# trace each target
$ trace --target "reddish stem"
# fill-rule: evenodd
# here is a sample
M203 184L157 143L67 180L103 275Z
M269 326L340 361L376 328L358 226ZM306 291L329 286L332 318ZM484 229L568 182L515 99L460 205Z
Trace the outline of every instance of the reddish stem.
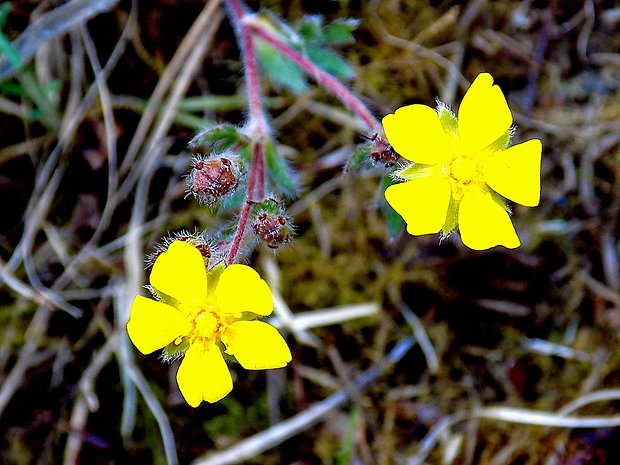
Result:
M247 28L255 35L263 40L293 61L320 84L332 93L362 119L367 126L372 131L379 127L379 123L360 99L351 92L337 79L317 66L317 65L302 55L296 50L273 35L259 25L248 23Z
M230 18L238 36L245 73L246 89L248 98L249 114L248 129L252 132L255 144L251 162L245 201L241 211L237 228L226 261L228 265L234 263L239 252L245 233L253 202L264 200L265 192L265 174L264 143L268 135L268 127L263 109L256 53L253 41L253 35L259 37L293 61L321 85L331 92L357 115L361 118L371 131L376 130L379 126L378 122L359 98L352 93L339 81L331 75L320 68L297 51L271 34L266 30L249 21L251 15L240 0L226 0Z
M259 190L259 185L261 184L260 173L262 171L259 165L262 165L262 147L258 142L255 146L250 169L248 176L248 182L244 204L241 211L237 228L226 261L227 265L234 263L239 252L242 241L245 234L248 219L250 215L253 202L253 195L255 190ZM258 200L262 200L262 196L257 196Z
M257 144L255 151L254 158L256 161L256 168L255 199L256 201L260 201L264 200L265 196L265 168L264 147L263 142L261 139Z
M231 265L236 259L246 232L247 223L251 212L252 203L264 200L265 184L264 157L264 142L268 133L268 129L263 109L256 54L251 34L244 20L248 15L247 11L239 0L227 0L226 2L232 22L238 35L244 68L249 111L248 130L252 133L255 143L249 172L247 189L244 202L237 227L226 262Z

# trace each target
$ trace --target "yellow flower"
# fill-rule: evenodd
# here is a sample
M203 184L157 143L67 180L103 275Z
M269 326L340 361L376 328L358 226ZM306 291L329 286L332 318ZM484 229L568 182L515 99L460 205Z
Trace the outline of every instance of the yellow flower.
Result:
M215 402L227 395L232 389L232 378L221 351L231 355L246 369L266 369L284 367L291 359L291 353L285 341L275 328L264 322L251 320L257 316L268 316L273 310L272 294L267 284L251 267L236 264L225 267L216 267L207 273L201 253L192 245L183 241L175 241L156 260L150 276L150 282L159 301L137 296L133 303L127 329L130 338L141 353L147 354L167 346L169 351L186 352L177 374L177 381L182 394L189 405L196 408L202 401Z
M540 169L542 145L540 140L533 139L508 148L512 133L513 118L501 89L495 84L490 74L482 73L474 81L462 100L457 118L448 107L439 101L437 112L428 106L416 104L403 107L384 117L382 122L388 140L398 154L415 163L397 173L397 177L407 181L389 187L385 193L386 201L406 220L408 232L413 235L431 234L441 231L446 236L458 226L463 243L472 249L481 250L500 245L510 248L518 247L520 242L510 219L506 205L500 195L524 206L537 206L540 198Z

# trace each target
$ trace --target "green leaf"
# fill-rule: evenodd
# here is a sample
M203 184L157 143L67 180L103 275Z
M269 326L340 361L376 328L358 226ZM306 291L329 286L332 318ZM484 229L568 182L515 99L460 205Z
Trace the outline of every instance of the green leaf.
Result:
M354 77L354 73L350 65L337 54L327 49L314 46L309 46L307 49L308 58L327 72L331 74L347 78L351 78Z
M235 210L240 209L243 203L245 198L246 187L245 183L242 187L241 183L234 192L230 195L225 196L222 200L221 208L225 211L231 210Z
M296 94L304 92L307 88L307 82L303 73L299 67L291 60L274 48L260 39L256 39L255 43L258 59L261 66L265 72L276 86L281 86Z
M322 34L321 29L323 21L323 17L320 15L310 15L304 17L301 21L298 26L298 32L307 43L321 39Z
M5 55L11 64L15 68L19 68L22 62L21 58L19 54L6 37L0 31L0 52Z
M249 167L251 164L253 153L253 145L251 144L247 144L245 145L239 149L238 153L242 162L245 166Z
M381 199L382 210L385 212L387 227L390 238L396 237L402 230L405 224L401 216L389 205L385 199L385 191L389 186L397 184L387 172L383 177L381 189L382 194Z
M340 19L342 20L337 20L326 26L323 31L322 37L325 42L334 45L339 45L348 44L354 42L352 31L356 29L359 24L359 20L353 19Z
M0 6L0 29L4 28L7 19L11 9L11 5L10 2L3 2Z
M242 134L236 126L226 123L206 128L200 132L190 141L189 146L192 147L197 147L210 144L215 152L222 152L229 148L236 143L241 141L247 144L247 138Z
M348 426L346 432L339 449L334 457L335 465L345 465L351 462L350 457L355 441L355 437L359 424L360 416L361 416L359 408L355 407L350 411Z
M286 195L290 197L294 197L298 191L299 182L298 177L285 159L277 150L275 146L271 141L267 141L264 146L266 166L269 180L283 192Z
M21 58L17 50L8 39L4 34L5 33L0 32L0 52L5 55L13 67L18 68L21 66L22 62ZM11 8L11 5L6 3L0 4L0 28L1 30L4 26Z

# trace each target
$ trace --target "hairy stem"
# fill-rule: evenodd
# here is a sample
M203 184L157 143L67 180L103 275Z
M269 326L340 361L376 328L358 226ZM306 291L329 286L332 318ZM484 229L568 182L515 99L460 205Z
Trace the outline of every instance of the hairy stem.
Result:
M318 83L337 97L343 104L351 109L366 125L371 132L379 128L379 123L362 101L333 76L323 70L314 63L252 20L253 16L241 0L226 0L226 7L237 36L244 68L246 89L249 111L248 123L246 127L255 143L253 151L245 199L226 262L231 265L236 260L245 235L252 204L264 200L265 194L265 175L264 144L269 135L269 128L263 109L256 53L253 41L254 37L258 37L292 60Z
M250 169L248 175L248 184L244 204L242 208L236 230L226 262L231 265L237 258L246 230L248 220L251 210L252 202L263 201L265 193L264 144L269 133L268 126L263 109L263 105L258 70L257 59L251 33L248 28L248 24L244 20L248 15L246 8L239 0L227 0L226 4L232 24L234 25L240 47L242 61L244 66L246 89L249 111L247 130L252 133L252 138L255 142Z
M373 131L379 127L379 123L362 101L348 89L337 79L330 74L323 70L310 60L269 32L258 24L248 23L247 27L255 36L259 37L273 47L293 61L309 75L314 78L316 82L336 96L341 102L352 110L367 125L369 130Z
M262 195L264 188L259 187L264 184L264 179L259 179L261 174L265 170L260 167L263 163L262 144L256 142L254 149L250 171L248 175L248 182L245 199L240 215L236 230L226 261L227 265L233 264L238 256L245 233L248 220L250 215L254 197L254 191L262 194L255 196L259 201L263 199Z

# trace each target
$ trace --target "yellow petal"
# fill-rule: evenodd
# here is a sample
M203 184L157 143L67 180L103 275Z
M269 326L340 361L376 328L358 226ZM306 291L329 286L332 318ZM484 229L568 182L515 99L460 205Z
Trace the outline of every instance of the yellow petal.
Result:
M519 246L520 242L506 209L494 200L491 194L476 190L471 190L464 195L459 206L458 219L462 241L467 246L475 250L486 250L499 244L511 249Z
M245 369L264 369L279 368L285 366L292 358L290 350L284 339L274 327L264 322L258 321L237 321L227 327L223 338L227 347L226 353L234 356Z
M394 114L389 114L384 117L382 122L387 139L397 153L411 161L423 164L437 164L444 160L450 148L450 136L445 133L442 126L437 112L428 106L416 104L398 108Z
M190 324L184 314L175 308L161 302L157 301L141 296L137 296L133 302L130 313L130 318L127 324L127 331L131 340L141 353L147 354L161 348L174 341L177 337L188 335L190 328Z
M407 231L413 235L419 235L437 233L444 225L451 196L451 189L448 181L440 177L431 176L404 182L388 187L385 192L386 200L403 218L407 224Z
M493 84L493 77L487 73L480 73L466 93L461 103L458 114L458 127L459 137L465 151L477 152L482 150L505 134L513 123L512 115L502 92L498 86Z
M188 304L203 305L206 301L207 280L205 266L201 253L192 245L183 241L174 241L165 252L160 255L155 262L150 278L151 285L157 290L172 297L181 303Z
M234 264L227 267L222 273L219 279L215 293L215 305L225 313L232 313L251 312L265 316L271 314L273 307L273 301L270 289L266 282L263 280L255 270L248 266L239 264Z
M498 151L492 155L484 165L484 175L486 183L494 190L506 198L525 206L537 206L540 199L540 178L542 142L536 138L501 151Z
M192 344L187 351L177 373L177 382L181 392L187 403L192 407L196 407L204 400L211 403L219 401L232 390L232 378L218 346L213 343L207 351L200 344Z

